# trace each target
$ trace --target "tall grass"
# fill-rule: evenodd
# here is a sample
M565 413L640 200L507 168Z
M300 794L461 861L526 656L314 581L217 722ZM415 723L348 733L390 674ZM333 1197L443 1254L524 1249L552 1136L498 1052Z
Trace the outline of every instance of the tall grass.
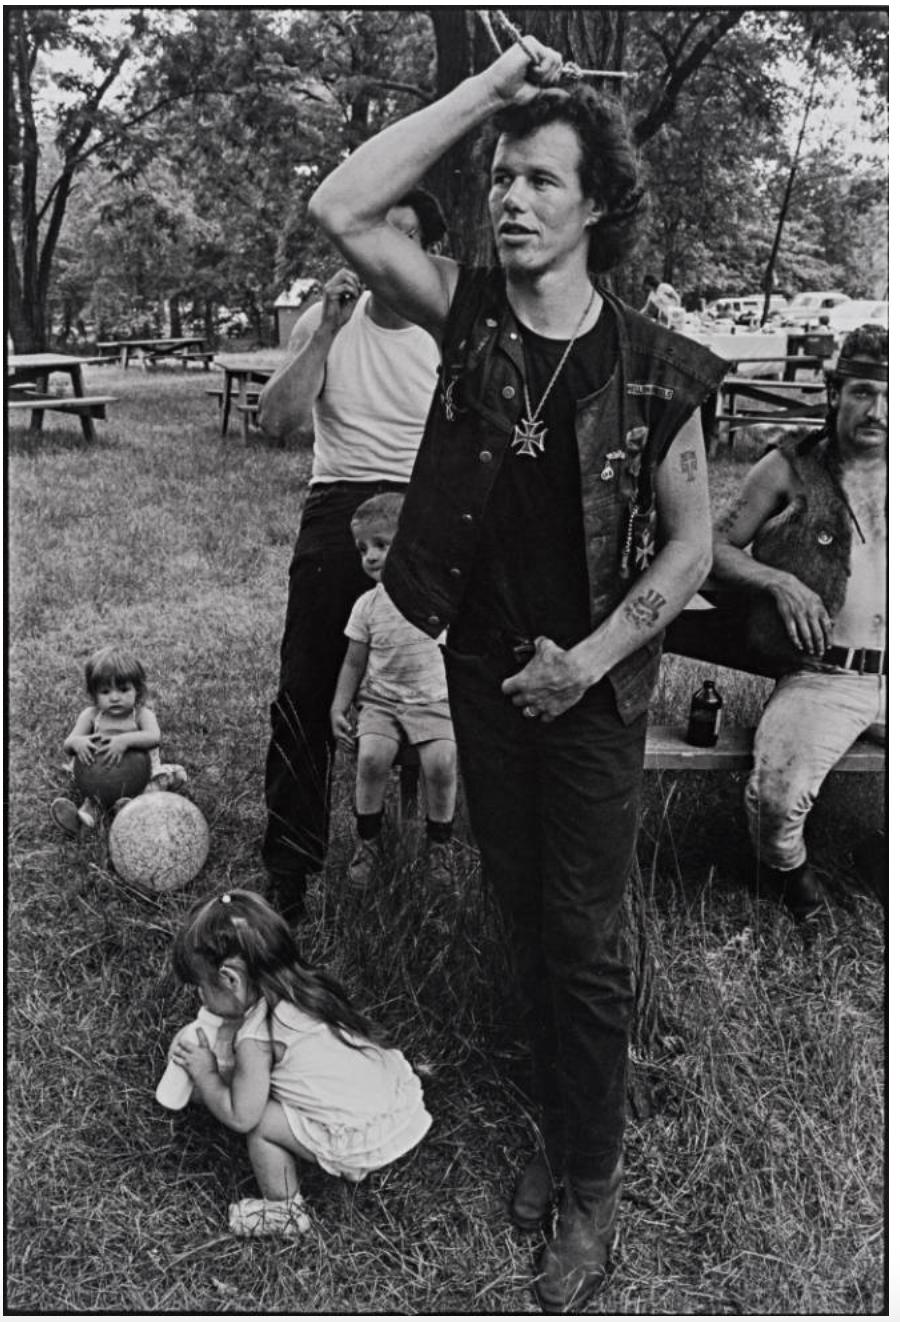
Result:
M501 928L463 824L454 854L460 898L428 892L417 855L418 836L394 829L380 883L360 900L343 886L352 839L350 765L338 761L333 852L312 894L304 948L347 983L422 1071L435 1126L417 1152L353 1189L314 1169L303 1176L314 1229L299 1245L235 1241L225 1232L225 1204L253 1187L243 1143L196 1109L171 1119L152 1098L170 1034L192 1014L191 999L166 972L171 935L195 895L231 885L261 886L262 772L289 560L309 468L308 454L220 441L204 375L94 368L88 385L121 396L91 449L73 421L49 422L39 442L20 429L10 432L9 519L7 1106L8 1177L7 1306L17 1312L506 1314L536 1311L528 1286L542 1238L515 1233L504 1214L511 1181L533 1140L525 1051ZM642 1015L635 1038L635 1095L645 1099L627 1132L628 1184L614 1274L593 1309L613 1313L873 1313L882 1308L883 940L880 909L856 888L848 859L858 832L881 814L880 787L861 777L836 777L813 821L812 841L835 902L823 932L808 939L749 881L738 776L649 775L632 906L642 967ZM53 833L47 803L66 786L60 746L83 700L80 663L89 650L112 637L138 650L148 668L167 755L188 767L191 793L211 824L212 853L201 875L184 893L152 898L117 881L108 866L103 832L73 844ZM681 721L702 668L667 658L653 719ZM755 720L768 686L725 671L718 676L731 719ZM727 456L713 467L714 498L724 501L746 465Z

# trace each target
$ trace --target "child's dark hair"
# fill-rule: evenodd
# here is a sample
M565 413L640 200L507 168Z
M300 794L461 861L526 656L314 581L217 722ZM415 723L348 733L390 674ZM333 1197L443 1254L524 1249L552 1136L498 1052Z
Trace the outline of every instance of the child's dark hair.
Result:
M354 512L351 519L351 526L354 527L371 523L382 523L396 527L404 499L403 494L398 492L383 492L369 498L361 503Z
M138 702L144 702L147 692L147 682L144 667L134 654L124 649L111 646L106 646L97 650L85 663L85 682L87 691L90 697L95 699L100 685L104 681L114 681L134 684Z
M172 968L179 981L192 986L215 978L224 960L240 956L246 966L249 980L258 988L272 1013L279 1001L287 1000L327 1025L342 1040L356 1046L345 1034L352 1033L376 1043L383 1041L383 1031L353 1006L345 991L331 975L304 962L288 925L259 893L238 889L195 902L173 944Z

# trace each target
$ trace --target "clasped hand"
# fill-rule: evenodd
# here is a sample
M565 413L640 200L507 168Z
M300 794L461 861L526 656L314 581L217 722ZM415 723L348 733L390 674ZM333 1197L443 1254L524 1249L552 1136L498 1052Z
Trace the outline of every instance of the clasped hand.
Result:
M70 746L79 762L85 765L91 765L96 761L108 766L118 765L130 745L127 735L113 735L99 733L88 735L78 736L70 741Z
M517 103L522 104L532 99L542 88L557 83L563 63L562 57L557 51L544 45L531 36L524 36L521 41L528 49L528 54L518 42L509 48L484 72L494 93L504 104Z
M349 321L356 303L362 292L362 285L356 273L348 268L341 268L324 284L321 323L323 327L335 333Z
M541 636L535 640L535 653L523 669L502 682L501 690L523 713L547 723L576 705L593 682L573 659L571 652L561 648L549 638Z
M197 1041L193 1042L183 1035L174 1046L171 1057L174 1063L184 1068L193 1081L204 1075L217 1072L216 1060L203 1029L197 1028Z

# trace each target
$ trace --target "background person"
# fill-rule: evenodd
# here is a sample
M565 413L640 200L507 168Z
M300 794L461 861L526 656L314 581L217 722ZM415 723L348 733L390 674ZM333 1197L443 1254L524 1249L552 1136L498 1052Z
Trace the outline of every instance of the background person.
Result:
M426 800L427 880L433 884L447 884L452 880L450 850L456 795L456 753L443 659L437 642L402 616L380 583L385 561L395 534L403 497L391 492L366 500L353 515L351 529L364 571L377 584L354 602L346 630L349 641L330 710L334 737L357 749L357 766L355 796L358 844L349 868L349 878L356 887L367 887L381 858L380 844L385 793L396 753L404 741L418 750Z
M271 736L265 771L267 823L261 851L279 909L289 918L301 917L308 874L321 871L327 847L330 810L330 769L334 746L329 711L346 645L344 630L353 601L369 586L350 532L350 518L361 501L382 491L405 491L435 385L439 355L432 339L375 292L365 294L355 273L344 268L326 282L323 301L302 315L291 334L287 361L260 393L260 423L270 435L283 436L311 425L313 434L312 475L289 572L288 599L281 647L279 689L271 710ZM387 222L407 250L438 244L446 230L438 204L426 191L411 187L392 204Z
M517 45L443 98L367 141L319 186L309 211L378 294L432 333L443 348L441 379L383 578L388 592L409 620L436 638L449 625L446 659L451 707L474 835L508 921L528 1017L544 1145L519 1176L511 1208L516 1224L537 1229L551 1212L557 1176L564 1182L559 1216L535 1286L542 1308L555 1312L581 1307L605 1274L621 1190L626 1067L633 992L621 905L635 846L647 707L658 669L659 632L702 582L709 566L711 536L698 405L727 367L701 347L662 329L593 284L591 272L614 267L631 248L641 207L634 156L619 109L586 88L541 90L561 69L559 54L526 37L529 54ZM480 125L498 111L488 206L500 269L466 270L449 260L408 250L387 221L398 196L464 134Z
M886 697L886 488L888 331L870 324L847 334L834 369L827 374L829 413L824 427L800 440L787 440L752 467L736 500L718 526L714 542L714 574L723 585L753 593L747 625L749 646L776 666L781 674L756 729L753 770L744 794L750 832L763 879L772 885L798 920L812 919L825 899L808 859L804 835L805 823L827 773L865 730L883 737Z

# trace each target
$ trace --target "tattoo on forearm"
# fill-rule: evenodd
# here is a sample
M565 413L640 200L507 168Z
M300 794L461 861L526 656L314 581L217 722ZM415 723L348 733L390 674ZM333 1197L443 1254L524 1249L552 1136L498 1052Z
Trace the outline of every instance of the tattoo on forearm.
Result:
M680 459L680 464L681 470L687 482L692 483L696 480L698 468L698 462L696 453L693 449L682 453Z
M747 498L739 497L732 505L729 509L715 524L716 531L726 534L732 530L748 503Z
M658 621L661 609L666 605L666 598L656 590L648 589L641 595L627 602L624 607L624 614L627 620L636 628L649 628L654 626Z

